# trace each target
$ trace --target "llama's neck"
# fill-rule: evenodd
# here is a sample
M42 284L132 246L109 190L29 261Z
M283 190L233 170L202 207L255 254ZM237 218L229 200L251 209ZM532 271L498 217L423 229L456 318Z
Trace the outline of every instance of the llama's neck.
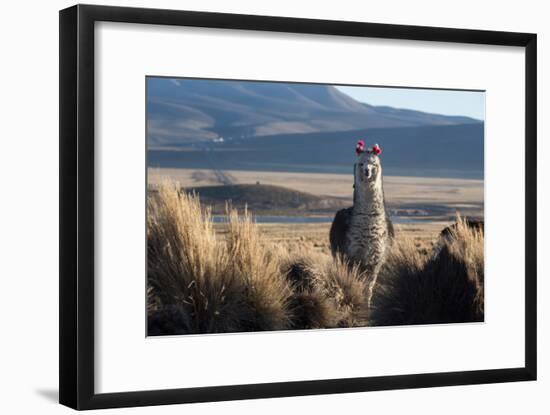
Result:
M385 216L385 207L384 194L381 180L379 179L373 186L363 187L356 184L354 191L354 201L353 214L358 215L379 216L377 215Z
M388 225L384 201L384 195L381 180L373 186L368 187L357 184L354 193L354 205L352 210L350 227L347 236L348 244L346 252L347 256L354 262L361 264L362 270L364 270L370 283L374 282L383 260L385 254Z

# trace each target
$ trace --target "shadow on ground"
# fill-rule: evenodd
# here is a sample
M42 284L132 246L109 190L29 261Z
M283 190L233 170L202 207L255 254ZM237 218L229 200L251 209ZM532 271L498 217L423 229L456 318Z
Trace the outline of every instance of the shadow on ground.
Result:
M47 400L54 403L58 403L59 399L59 393L57 389L37 389L36 392L37 394L46 400Z

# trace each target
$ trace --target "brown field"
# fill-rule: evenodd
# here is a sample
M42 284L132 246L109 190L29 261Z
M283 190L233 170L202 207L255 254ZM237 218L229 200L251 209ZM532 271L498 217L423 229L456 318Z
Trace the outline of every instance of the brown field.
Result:
M393 215L402 216L415 216L415 213L427 211L419 222L395 225L396 237L412 239L420 253L428 252L436 241L440 232L452 222L452 217L434 214L427 206L444 207L447 213L454 217L454 210L464 215L483 216L483 180L414 177L384 176L385 197ZM251 184L258 183L286 187L320 196L336 197L351 201L353 178L351 174L335 174L247 171L228 170L218 171L203 169L172 169L148 168L148 183L153 186L157 186L165 179L177 182L184 187L195 187L225 184ZM312 223L294 224L258 224L262 236L266 241L275 242L289 251L300 248L310 248L326 254L331 253L328 237L330 223ZM215 223L214 227L217 233L225 234L227 226Z
M397 236L412 236L422 250L427 249L437 237L440 231L453 221L456 213L466 216L483 216L484 189L482 180L389 176L384 176L384 187L386 200L392 216L423 219L415 223L395 225ZM148 168L148 183L154 187L166 179L177 182L184 187L195 187L228 184L253 184L258 183L285 187L319 196L324 196L340 198L352 204L352 174L326 174L227 170L219 171L200 169L170 169ZM329 223L304 224L260 224L261 233L268 239L292 247L305 244L323 252L329 252L328 237ZM218 231L223 233L223 225L215 225Z
M422 221L405 224L395 224L396 239L412 240L421 255L429 252L436 242L441 230L454 221L454 210L463 215L483 216L483 180L475 180L416 177L384 176L385 197L393 215L407 217L422 216ZM157 186L165 180L177 182L184 187L195 187L225 184L251 184L258 183L286 187L320 196L336 197L351 201L353 180L352 175L340 174L246 171L229 170L219 171L203 169L172 169L148 168L148 183L153 186ZM329 233L330 223L282 223L277 224L257 224L264 242L275 243L289 252L299 249L310 249L325 254L330 254ZM215 232L222 235L227 233L227 224L214 224ZM438 215L425 206L444 207L446 215Z
M180 183L183 187L194 187L224 184L228 182L232 184L253 184L257 182L264 184L282 186L313 194L351 199L352 195L353 175L348 174L303 173L225 170L223 172L204 169L174 169L148 168L148 184L156 185L166 178ZM472 205L478 205L483 203L483 180L477 180L392 176L384 176L384 188L387 202L394 205L408 203L442 203L459 206Z
M329 233L330 223L309 223L305 224L257 224L263 242L275 244L290 252L303 249L315 251L328 255L330 255ZM421 254L427 254L435 244L441 231L452 222L432 222L394 225L397 240L398 239L406 239L412 241L418 249ZM221 236L226 234L228 230L226 224L214 224L214 230Z

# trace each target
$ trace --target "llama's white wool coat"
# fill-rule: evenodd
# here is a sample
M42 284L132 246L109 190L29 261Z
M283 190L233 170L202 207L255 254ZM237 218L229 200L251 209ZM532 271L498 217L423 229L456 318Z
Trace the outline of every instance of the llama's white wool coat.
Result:
M354 174L354 203L352 207L340 210L336 215L330 230L331 249L333 254L342 254L351 262L360 266L363 271L369 285L369 300L375 285L378 274L383 264L393 237L393 227L386 210L383 187L382 168L379 156L375 153L366 151L359 154Z

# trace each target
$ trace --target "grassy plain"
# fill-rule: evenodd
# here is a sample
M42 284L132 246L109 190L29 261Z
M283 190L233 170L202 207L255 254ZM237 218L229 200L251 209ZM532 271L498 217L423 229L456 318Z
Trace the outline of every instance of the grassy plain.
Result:
M384 176L384 188L386 200L393 216L420 219L412 223L395 224L397 238L412 238L420 253L428 252L435 242L441 230L454 221L455 211L464 216L483 216L483 180L392 176ZM319 196L338 198L352 203L353 181L352 174L335 174L280 172L194 169L172 169L148 168L148 183L153 186L157 186L165 179L177 182L184 187L192 187L211 186L223 184L253 184L258 183L285 187ZM289 250L305 247L328 254L330 250L328 236L330 223L302 223L282 224L258 224L259 228L264 238L271 242L276 242ZM218 233L225 233L227 225L215 223L214 227Z
M316 251L330 256L329 231L331 223L309 223L299 224L293 223L291 224L259 224L257 225L264 241L268 243L273 243L283 248L289 252L293 252L304 249ZM442 229L452 223L449 221L427 221L420 223L394 225L397 239L404 239L412 241L421 254L427 254L435 244ZM227 233L227 225L218 223L213 226L217 234L223 235Z
M225 170L220 175L220 171L204 169L176 169L148 168L148 183L154 185L167 178L178 182L185 187L213 186L226 183L235 184L252 184L257 183L287 187L292 189L317 195L351 199L353 190L353 174L347 174L304 173ZM482 180L475 180L444 178L391 176L384 176L384 188L387 201L390 205L417 204L443 204L461 207L478 207L482 205L484 189Z

